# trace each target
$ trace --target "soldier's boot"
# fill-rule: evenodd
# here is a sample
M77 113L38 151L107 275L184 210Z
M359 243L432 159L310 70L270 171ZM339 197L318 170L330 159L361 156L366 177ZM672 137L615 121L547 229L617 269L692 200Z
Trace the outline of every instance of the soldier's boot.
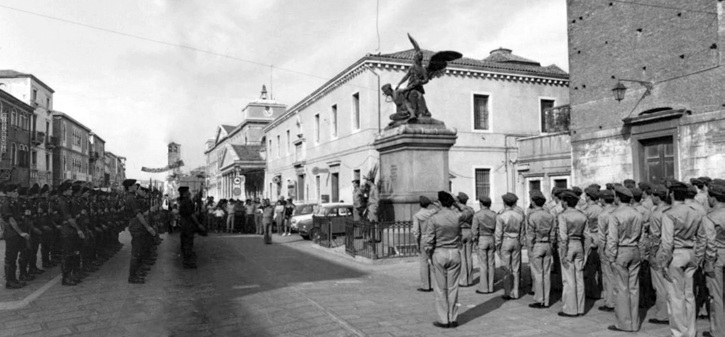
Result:
M27 282L32 281L36 278L34 276L26 272L24 272L21 270L18 280L22 282Z
M69 258L65 258L61 263L62 277L62 282L61 284L65 286L74 286L78 284L78 283L74 281L71 274L72 274L70 266Z
M5 265L5 271L6 285L5 285L7 289L17 289L21 288L26 285L25 284L20 282L16 279L16 268L11 266Z
M80 269L80 256L81 255L77 254L70 258L71 272L71 277L75 283L81 283L82 281L82 277Z
M45 270L40 269L36 266L35 265L31 265L28 271L29 274L34 275L39 275L45 272Z

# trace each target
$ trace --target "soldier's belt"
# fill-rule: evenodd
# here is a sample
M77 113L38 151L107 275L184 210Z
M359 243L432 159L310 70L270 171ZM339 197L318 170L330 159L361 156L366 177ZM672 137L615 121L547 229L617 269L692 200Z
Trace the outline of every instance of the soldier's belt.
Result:
M509 236L505 235L504 234L503 239L519 239L519 237L517 236Z
M676 247L673 249L694 249L694 246L683 246L681 247Z
M618 245L618 247L623 248L637 248L640 246L636 245Z
M571 240L581 240L584 238L581 236L569 236L568 238Z

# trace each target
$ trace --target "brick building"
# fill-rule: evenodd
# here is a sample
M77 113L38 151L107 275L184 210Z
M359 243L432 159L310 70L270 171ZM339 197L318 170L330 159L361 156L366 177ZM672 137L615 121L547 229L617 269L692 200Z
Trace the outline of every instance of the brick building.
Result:
M92 177L90 173L90 143L89 139L91 130L67 114L59 111L53 111L53 133L59 137L59 146L54 150L53 157L54 166L53 169L55 181L60 182L67 180L92 182Z
M30 160L29 152L31 144L30 123L34 112L34 108L1 89L5 86L0 86L0 181L15 183L24 186L29 186L30 182Z
M574 182L582 186L595 182L619 181L631 177L637 180L653 180L669 177L685 179L695 176L725 177L725 85L723 68L725 40L724 5L722 1L706 0L679 1L657 0L645 2L603 1L568 1L568 18L570 74L572 173ZM625 94L615 99L613 88L627 87Z

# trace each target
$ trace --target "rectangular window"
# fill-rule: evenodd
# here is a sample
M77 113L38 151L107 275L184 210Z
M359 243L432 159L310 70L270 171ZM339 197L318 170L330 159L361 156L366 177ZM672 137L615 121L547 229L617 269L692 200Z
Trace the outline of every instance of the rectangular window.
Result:
M564 189L568 188L568 179L554 179L554 187L556 187Z
M332 173L331 176L331 192L332 202L339 202L339 173Z
M319 175L317 175L316 178L316 198L319 203L321 200L321 180Z
M32 91L32 103L37 102L37 93L38 93L37 89L33 88Z
M554 100L546 99L540 99L540 110L541 128L541 132L554 132L553 127L554 129L554 123L553 116L547 114L547 110L553 108L555 103Z
M360 128L360 102L359 93L356 93L352 95L352 108L353 130L359 130Z
M269 153L269 157L271 160L272 156L272 141L270 138L269 143L269 150L268 148Z
M673 137L666 137L641 141L643 148L642 147L643 158L641 159L644 163L644 172L643 180L655 181L659 181L662 179L674 179L674 146Z
M277 158L280 158L281 154L281 136L279 135L277 135Z
M332 133L332 137L335 138L337 137L338 120L337 111L337 105L332 105L331 112L331 117L332 127L331 129Z
M290 134L290 130L286 130L286 142L287 140L286 147L286 152L288 156L290 153L291 141Z
M489 109L488 104L489 96L485 95L474 94L473 105L474 103L474 130L489 130Z
M541 181L539 180L533 180L529 182L529 191L541 191Z
M316 114L315 117L315 131L314 129L315 137L315 142L318 143L319 143L320 139L320 118L319 114Z
M51 101L49 97L47 98L46 99L46 110L51 110Z
M491 190L490 173L490 169L475 169L475 183L476 197L477 199L484 196L489 196L490 198Z
M305 175L298 175L297 192L297 200L304 200L305 198L305 192L304 194L305 188Z

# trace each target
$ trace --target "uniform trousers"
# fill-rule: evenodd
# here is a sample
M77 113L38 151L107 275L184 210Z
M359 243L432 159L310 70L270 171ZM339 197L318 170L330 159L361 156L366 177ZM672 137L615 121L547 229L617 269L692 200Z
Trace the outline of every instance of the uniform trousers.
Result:
M694 290L694 275L697 269L697 264L694 249L675 248L672 256L672 260L667 268L667 273L673 282L665 282L668 295L668 306L670 310L669 320L671 333L673 337L694 337L696 334L696 308Z
M655 304L652 310L652 318L663 321L669 320L667 297L666 282L663 275L663 271L658 261L656 261L656 251L651 252L649 262L651 282L653 286L656 296Z
M472 233L470 228L461 228L461 240L462 244L460 250L461 248L461 272L459 280L459 285L466 287L472 285L473 281L473 240Z
M639 248L637 247L630 247L622 246L618 248L618 252L615 263L612 267L615 277L616 284L614 290L616 300L615 309L615 315L617 320L616 327L622 330L629 331L638 331L640 327L639 316L639 271L641 262Z
M600 258L602 275L603 294L602 295L604 301L603 306L610 308L614 308L616 299L615 298L615 293L614 289L616 284L616 278L612 266L609 262L608 256L607 258L606 254L606 250L603 242L598 249Z
M562 311L567 314L573 315L584 314L585 308L585 295L583 270L584 264L584 254L582 244L580 240L571 240L568 244L567 254L561 261L562 278L563 286L562 297L563 307Z
M514 299L519 298L519 286L521 266L521 244L518 238L508 237L504 236L501 248L501 258L504 269L506 272L503 282L504 290L504 296L509 296Z
M478 291L486 293L494 292L495 257L495 245L493 236L486 236L482 235L479 236L477 253L478 253L480 274L478 286Z
M547 242L535 243L532 248L530 264L532 278L533 278L534 301L542 304L546 306L550 306L550 296L551 284L550 279L552 263L552 251L551 244Z
M444 324L457 321L458 309L458 294L459 288L458 283L461 270L461 258L459 249L455 248L435 248L432 258L432 262L434 271L434 288L436 309L438 316L438 322Z
M723 304L723 286L725 267L725 249L719 249L717 255L717 259L714 265L714 277L707 277L707 282L710 295L712 298L710 315L710 331L713 336L720 337L725 337L725 314Z
M428 254L422 249L420 249L419 254L419 265L420 263L419 269L421 284L421 288L427 290L432 289L431 284L432 275L431 274L431 267L428 261ZM421 238L419 242L419 247L422 247L422 243L426 242L426 236L421 234Z
M255 216L252 214L248 214L244 217L246 217L245 226L245 233L249 234L254 233L258 234L258 230L255 221Z
M599 240L598 233L593 233L592 242L585 246L584 275L584 286L586 293L586 297L596 299L602 298L602 275L600 257L598 248L600 244Z
M226 220L226 232L230 233L234 231L234 229L235 215L234 212L230 213L229 213Z
M43 268L49 268L52 260L51 253L53 241L53 229L47 225L42 227L41 244L40 248L41 250L41 259L43 264Z
M264 234L264 243L269 244L273 243L272 242L272 229L273 223L272 219L266 218L264 220L263 218Z
M191 221L182 218L181 223L181 232L180 236L182 256L184 264L189 264L193 262L193 253L194 237L194 233L195 227Z
M18 265L17 262L20 251L24 246L25 242L24 238L18 235L13 235L15 236L5 238L6 243L5 254L5 263L4 267L6 280L8 282L16 282L17 278L16 274ZM14 230L9 225L7 231Z
M263 219L261 215L255 215L255 222L256 226L257 234L262 235L264 234L265 230L263 222Z

